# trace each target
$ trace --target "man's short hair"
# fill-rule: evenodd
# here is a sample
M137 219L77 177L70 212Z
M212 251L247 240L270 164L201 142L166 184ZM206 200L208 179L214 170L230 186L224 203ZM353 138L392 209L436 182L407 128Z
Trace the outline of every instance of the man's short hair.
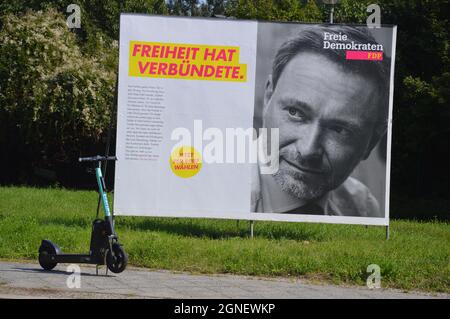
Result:
M309 52L323 56L343 67L344 71L372 79L377 86L379 98L377 107L380 115L377 121L377 128L383 130L380 125L385 128L388 115L389 101L390 63L390 59L383 53L383 60L379 61L355 60L346 60L346 50L340 49L324 49L324 36L325 32L337 34L341 33L347 35L347 40L339 42L352 44L350 42L366 44L378 44L368 31L366 27L334 25L323 25L307 27L292 38L283 43L277 52L273 63L272 76L272 84L274 91L280 76L288 62L297 55L304 52Z

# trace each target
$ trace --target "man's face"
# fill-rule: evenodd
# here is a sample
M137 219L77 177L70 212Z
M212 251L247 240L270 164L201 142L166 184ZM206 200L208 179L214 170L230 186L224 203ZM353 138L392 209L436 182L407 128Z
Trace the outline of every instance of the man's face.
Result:
M339 186L351 173L355 167L362 159L367 157L378 139L373 133L377 116L375 86L371 79L344 71L339 65L323 56L309 53L299 53L285 66L274 90L270 78L266 87L263 117L263 126L269 128L279 128L280 138L280 154L279 170L274 176L282 189L303 200L309 200L321 197L327 192Z

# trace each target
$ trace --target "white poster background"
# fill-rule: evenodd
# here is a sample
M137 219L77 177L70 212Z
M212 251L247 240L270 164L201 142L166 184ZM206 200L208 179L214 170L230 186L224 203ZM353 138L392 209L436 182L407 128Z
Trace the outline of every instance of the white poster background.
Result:
M393 28L393 36L391 74L390 106L388 128L385 218L288 214L250 213L251 173L250 164L228 164L204 163L199 173L192 178L180 178L171 171L169 159L173 147L177 142L170 139L173 130L179 127L187 128L194 136L194 120L202 120L203 131L210 127L219 128L225 136L225 128L252 128L254 106L257 28L259 22L253 21L167 17L132 14L122 14L120 22L120 44L117 134L114 209L116 215L222 218L233 219L302 222L320 222L348 224L389 225L389 188L393 85L396 27ZM175 43L240 47L239 63L247 64L247 82L233 82L135 77L129 76L128 71L130 41ZM127 120L128 88L131 85L159 87L164 90L163 133L163 140L156 151L160 156L158 161L132 160L125 159L125 141ZM204 147L209 141L202 141Z
M114 206L117 214L155 216L198 216L223 217L222 212L229 212L240 216L250 210L250 172L248 164L233 165L227 164L204 164L198 174L190 178L180 178L171 171L169 161L172 148L177 142L170 139L173 130L179 127L187 128L194 137L194 120L202 120L203 131L210 127L218 128L223 132L228 128L240 127L245 128L252 127L257 24L253 22L242 23L182 18L171 18L128 14L121 16L118 112L117 165L115 187L116 191ZM240 47L240 63L247 64L247 82L232 82L135 77L128 76L129 41L135 41L232 46ZM159 162L125 160L125 141L127 97L127 89L129 85L158 86L164 89L163 138L159 151L160 157ZM203 147L208 142L204 140Z

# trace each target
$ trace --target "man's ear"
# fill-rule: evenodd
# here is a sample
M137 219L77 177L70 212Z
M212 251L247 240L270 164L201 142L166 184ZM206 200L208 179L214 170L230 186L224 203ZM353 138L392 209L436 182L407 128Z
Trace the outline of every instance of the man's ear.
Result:
M264 99L264 104L263 113L265 112L269 104L271 98L273 94L273 86L272 75L269 75L268 79L265 86Z
M367 148L366 152L363 157L363 160L366 160L369 156L371 152L375 147L384 135L386 133L387 127L388 126L382 125L377 125L377 126L374 130L374 132L370 141Z

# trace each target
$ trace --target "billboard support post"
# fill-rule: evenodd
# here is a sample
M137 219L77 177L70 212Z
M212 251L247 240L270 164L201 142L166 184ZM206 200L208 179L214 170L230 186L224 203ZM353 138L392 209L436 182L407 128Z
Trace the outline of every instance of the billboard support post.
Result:
M340 0L326 0L326 1L324 0L324 3L330 5L331 5L330 11L330 15L329 20L330 20L330 24L333 24L334 10L334 6L339 3Z
M390 233L389 230L390 232L389 226L388 224L386 227L386 240L389 240L390 234Z
M254 222L252 219L250 222L250 236L253 240L254 234Z

